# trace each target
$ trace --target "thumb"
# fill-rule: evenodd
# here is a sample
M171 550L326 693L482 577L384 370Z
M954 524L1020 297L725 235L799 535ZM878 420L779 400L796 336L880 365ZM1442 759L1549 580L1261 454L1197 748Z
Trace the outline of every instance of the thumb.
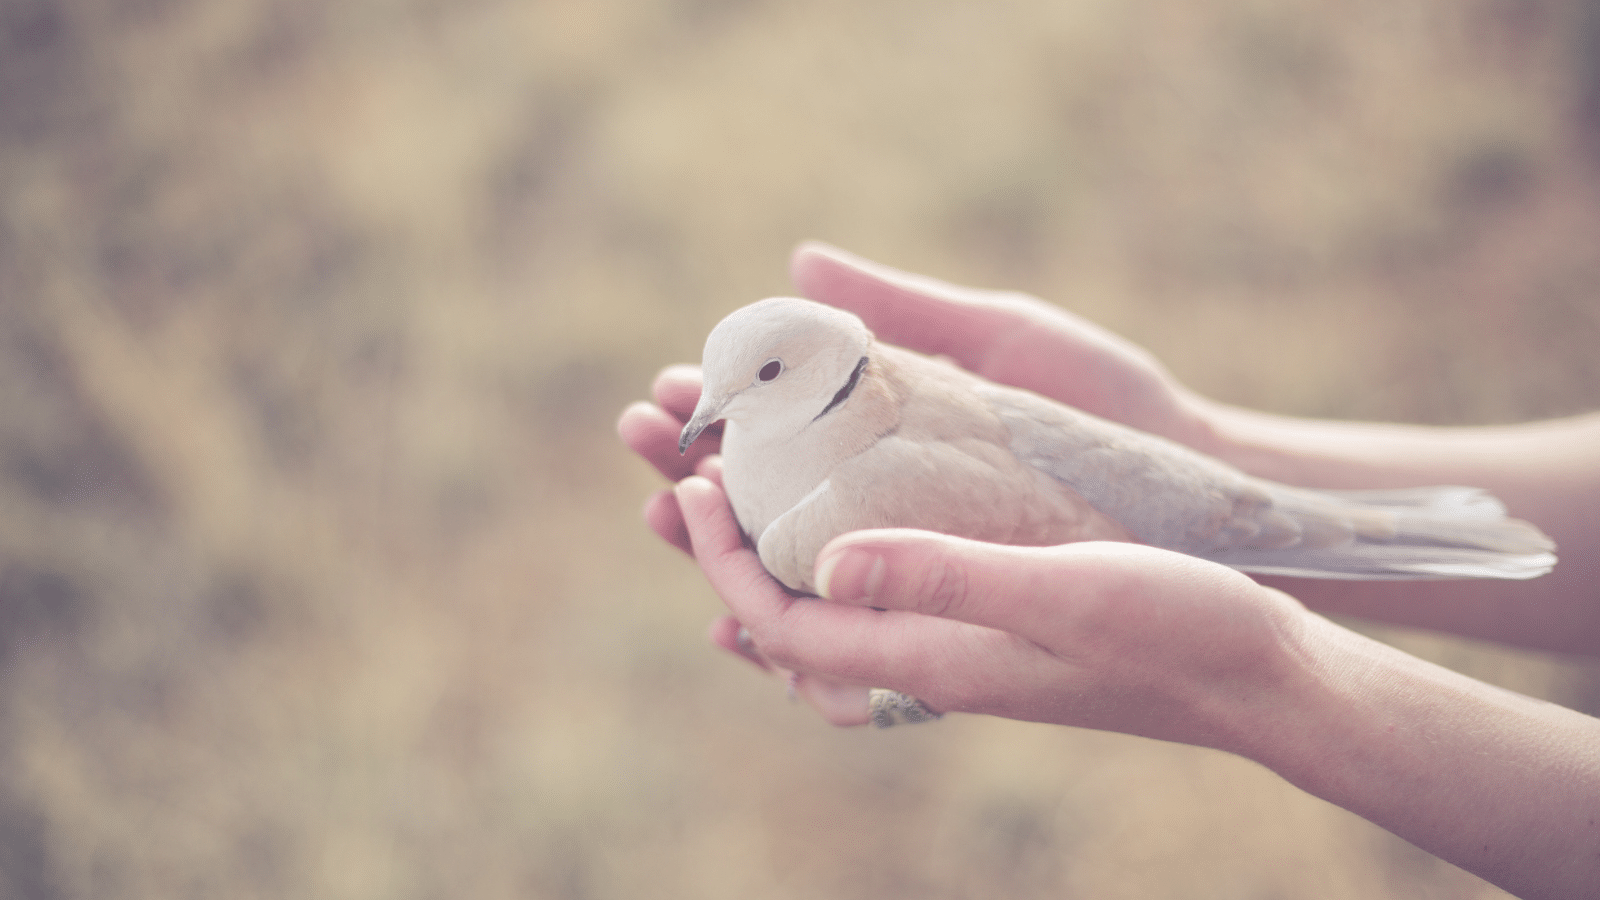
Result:
M820 594L835 602L920 613L1018 633L1027 633L1041 611L1051 605L1031 601L1037 597L1060 593L1067 583L1074 545L1047 548L1005 546L912 529L885 529L853 532L831 540L819 554L814 578Z

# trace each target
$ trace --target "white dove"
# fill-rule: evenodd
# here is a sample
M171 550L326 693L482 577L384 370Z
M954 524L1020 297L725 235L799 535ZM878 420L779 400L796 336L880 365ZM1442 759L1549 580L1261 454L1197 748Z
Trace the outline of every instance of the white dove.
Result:
M736 516L769 573L794 591L813 592L814 559L825 544L839 534L866 528L911 527L996 543L1042 545L1101 539L1139 542L1192 555L1254 573L1342 579L1533 578L1555 566L1554 543L1532 524L1508 518L1502 504L1483 490L1453 486L1371 491L1316 491L1261 480L1171 441L1116 424L1024 390L994 384L955 366L877 341L858 316L800 298L772 298L735 310L711 331L703 351L703 393L679 440L682 452L712 423L723 419L723 483Z

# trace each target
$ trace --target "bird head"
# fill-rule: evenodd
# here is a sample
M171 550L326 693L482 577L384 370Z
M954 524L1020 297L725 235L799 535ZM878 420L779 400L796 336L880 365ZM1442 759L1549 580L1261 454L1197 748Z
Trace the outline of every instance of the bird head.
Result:
M709 334L702 357L703 390L695 411L680 436L680 452L684 452L705 429L718 420L733 421L757 431L797 432L827 409L841 389L859 375L858 364L866 356L874 336L857 316L829 306L797 298L769 298L739 309L725 317Z

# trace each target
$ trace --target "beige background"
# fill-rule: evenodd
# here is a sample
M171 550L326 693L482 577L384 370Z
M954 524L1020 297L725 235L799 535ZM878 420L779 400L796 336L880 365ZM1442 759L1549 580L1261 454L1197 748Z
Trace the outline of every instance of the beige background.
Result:
M967 283L1028 290L1089 315L1153 349L1195 388L1233 402L1296 414L1451 423L1515 421L1600 407L1600 7L1590 0L909 2L282 0L8 0L0 9L0 897L631 898L1486 898L1499 892L1234 757L1118 736L965 717L899 732L835 731L704 641L719 605L690 564L646 532L637 508L657 479L613 438L614 415L665 363L696 358L706 330L732 307L786 290L786 255L796 240L819 236L892 264ZM1489 680L1592 711L1600 707L1593 665L1374 628L1380 637Z

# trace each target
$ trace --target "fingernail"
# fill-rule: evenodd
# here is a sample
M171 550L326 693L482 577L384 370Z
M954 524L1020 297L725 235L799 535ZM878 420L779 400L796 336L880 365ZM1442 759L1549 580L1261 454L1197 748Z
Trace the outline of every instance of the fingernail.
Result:
M886 573L886 564L882 556L866 551L844 550L829 555L819 562L816 574L816 582L819 593L825 598L836 601L865 603L875 597L882 586Z

